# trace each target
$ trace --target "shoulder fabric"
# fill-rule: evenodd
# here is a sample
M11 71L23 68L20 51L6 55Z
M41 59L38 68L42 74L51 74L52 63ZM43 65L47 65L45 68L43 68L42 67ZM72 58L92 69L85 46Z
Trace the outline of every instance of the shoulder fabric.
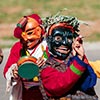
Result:
M21 43L20 42L16 42L12 47L10 51L10 53L7 60L6 65L5 65L3 73L5 77L5 74L8 70L11 65L17 62L20 56L20 51L22 47Z

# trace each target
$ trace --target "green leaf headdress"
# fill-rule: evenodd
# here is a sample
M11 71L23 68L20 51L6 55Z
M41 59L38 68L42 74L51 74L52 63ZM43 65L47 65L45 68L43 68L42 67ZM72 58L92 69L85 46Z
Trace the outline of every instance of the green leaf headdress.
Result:
M85 22L79 21L76 17L70 16L60 15L60 14L63 10L67 10L65 9L64 9L60 11L55 15L49 16L43 19L43 24L45 28L47 33L48 33L48 30L50 27L51 26L54 24L61 23L62 22L66 23L71 26L72 26L75 32L79 32L79 27L80 23L84 23Z

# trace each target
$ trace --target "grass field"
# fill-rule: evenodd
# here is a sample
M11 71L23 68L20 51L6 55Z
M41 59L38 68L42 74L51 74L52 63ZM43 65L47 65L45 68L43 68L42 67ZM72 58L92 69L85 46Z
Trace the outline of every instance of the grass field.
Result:
M100 30L98 30L99 28L100 18L100 0L72 0L74 1L68 0L0 0L0 25L2 25L3 23L4 27L2 28L0 27L1 34L0 35L5 34L12 34L10 35L6 35L3 37L0 36L0 40L6 41L10 40L12 41L16 41L15 37L14 39L12 33L13 33L13 29L12 28L10 29L11 24L15 23L19 22L18 21L22 16L34 13L38 13L42 18L47 16L56 14L56 13L64 8L67 8L68 10L62 12L62 14L66 15L70 15L75 16L79 19L82 20L94 22L97 21L95 22L99 24L96 24L96 25L91 28L93 28L95 29L89 37L85 38L86 41L100 41ZM7 47L11 47L11 45L3 45L3 43L0 43L0 46L4 48ZM7 26L4 24L8 24ZM96 29L97 27L98 29Z
M60 10L67 7L68 11L63 12L64 14L73 15L81 19L86 20L92 20L99 19L100 17L100 0L72 0L74 1L68 0L0 0L0 23L8 23L15 22L21 17L24 15L30 14L33 13L37 13L41 15L41 17L43 17L53 14L55 14Z

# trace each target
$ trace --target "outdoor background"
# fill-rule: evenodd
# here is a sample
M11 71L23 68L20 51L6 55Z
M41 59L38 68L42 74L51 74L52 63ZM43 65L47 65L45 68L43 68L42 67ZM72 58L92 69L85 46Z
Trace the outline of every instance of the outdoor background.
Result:
M8 96L5 92L6 81L3 76L3 69L7 60L11 46L18 40L13 36L13 31L17 23L22 16L28 15L34 13L35 13L39 14L42 18L45 17L56 14L58 12L64 8L67 8L68 10L62 12L61 14L74 16L78 18L80 20L85 21L88 25L89 26L83 25L81 25L80 28L80 35L81 33L84 37L84 44L87 56L89 59L90 60L100 60L100 0L0 0L0 48L2 48L4 54L4 58L3 62L0 66L0 100L8 100ZM100 79L98 79L98 82L96 86L97 93L100 97Z
M11 46L14 40L15 42L16 40L13 36L13 31L15 26L19 20L22 16L30 14L35 13L39 14L42 18L48 16L56 14L56 13L64 8L65 8L69 9L67 11L63 11L62 14L66 15L70 15L75 16L80 20L82 20L88 23L90 25L88 26L82 25L80 33L85 36L84 40L87 41L99 41L100 39L100 0L72 0L74 1L68 0L0 0L0 47L3 48L11 47ZM5 42L8 41L9 39L9 42Z

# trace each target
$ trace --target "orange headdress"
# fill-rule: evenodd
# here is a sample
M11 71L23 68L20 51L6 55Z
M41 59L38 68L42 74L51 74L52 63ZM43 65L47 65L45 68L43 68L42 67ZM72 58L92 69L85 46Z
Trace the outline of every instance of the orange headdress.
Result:
M14 35L15 37L20 39L21 37L21 35L24 29L24 27L27 23L28 21L28 17L34 19L41 27L42 25L42 21L40 17L36 14L32 14L32 15L25 16L21 18L19 22L17 24L16 28L14 30ZM42 28L42 34L41 32L42 36L44 34L44 30Z

